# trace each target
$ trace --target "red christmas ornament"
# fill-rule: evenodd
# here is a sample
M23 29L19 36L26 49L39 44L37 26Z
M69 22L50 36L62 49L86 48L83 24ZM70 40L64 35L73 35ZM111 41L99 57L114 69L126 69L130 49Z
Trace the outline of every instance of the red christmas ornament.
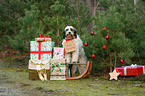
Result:
M109 38L109 36L104 37L108 40Z
M106 26L105 28L104 26L103 30L107 30Z
M85 41L84 46L88 46L88 43L86 42Z
M95 35L94 34L93 30L92 32L90 32L91 35Z
M120 59L120 62L123 63L124 62L123 59Z
M94 54L93 53L91 57L94 58L97 56Z
M105 49L107 48L106 45L103 45L102 48Z

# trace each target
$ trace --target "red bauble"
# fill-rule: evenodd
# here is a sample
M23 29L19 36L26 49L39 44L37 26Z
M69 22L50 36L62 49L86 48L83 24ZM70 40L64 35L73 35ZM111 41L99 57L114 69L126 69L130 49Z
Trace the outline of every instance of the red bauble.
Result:
M97 56L94 54L93 53L91 57L94 58Z
M106 26L105 28L104 26L103 30L107 30Z
M93 30L92 32L90 32L91 35L95 35L94 34Z
M109 36L104 37L108 40L109 38Z
M88 43L86 42L85 41L84 46L88 46Z
M125 61L122 59L120 59L120 62L123 63Z
M103 45L102 48L105 49L107 48L106 45Z

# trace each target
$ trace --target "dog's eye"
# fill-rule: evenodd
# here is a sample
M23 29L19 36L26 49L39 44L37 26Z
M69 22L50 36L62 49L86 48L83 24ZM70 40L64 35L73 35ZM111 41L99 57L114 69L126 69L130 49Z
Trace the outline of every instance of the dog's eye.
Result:
M71 31L74 31L72 30L74 29L70 28Z
M66 29L67 32L69 29Z

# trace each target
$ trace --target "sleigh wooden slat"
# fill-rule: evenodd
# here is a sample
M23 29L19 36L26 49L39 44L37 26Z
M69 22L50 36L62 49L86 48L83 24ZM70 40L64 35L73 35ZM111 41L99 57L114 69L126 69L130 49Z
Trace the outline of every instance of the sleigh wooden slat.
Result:
M68 64L79 65L87 65L87 63L66 63Z

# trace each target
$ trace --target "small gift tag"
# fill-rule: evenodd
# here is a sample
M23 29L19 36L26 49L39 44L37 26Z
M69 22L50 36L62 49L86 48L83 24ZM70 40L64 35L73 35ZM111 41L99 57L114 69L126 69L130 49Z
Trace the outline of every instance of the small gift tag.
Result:
M75 42L75 40L71 40L71 41L64 42L64 45L66 53L72 52L77 50Z

